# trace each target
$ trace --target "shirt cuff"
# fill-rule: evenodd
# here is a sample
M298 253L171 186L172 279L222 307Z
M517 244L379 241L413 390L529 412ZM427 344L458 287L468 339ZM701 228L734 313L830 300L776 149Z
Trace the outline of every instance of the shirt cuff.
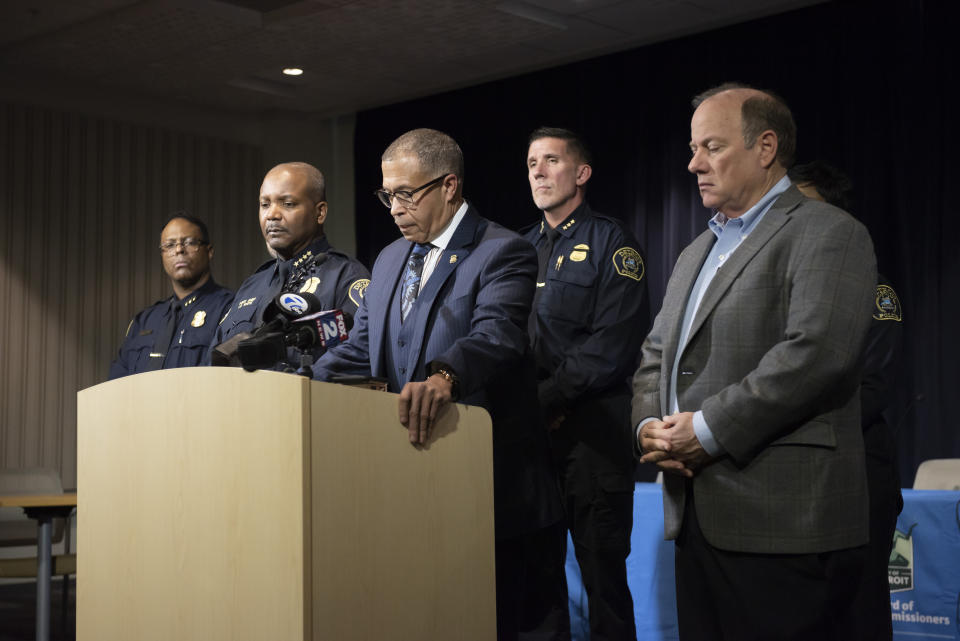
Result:
M654 417L648 417L644 419L639 423L638 423L635 429L635 436L638 440L639 438L640 431L643 426L650 422L658 419Z
M637 424L635 431L635 436L634 441L635 445L635 449L642 454L644 453L640 445L640 432L643 426L650 422L658 419L654 417L647 417Z
M706 422L702 411L698 411L693 414L693 428L696 436L699 441L701 446L710 456L715 458L724 454L724 448L718 443Z

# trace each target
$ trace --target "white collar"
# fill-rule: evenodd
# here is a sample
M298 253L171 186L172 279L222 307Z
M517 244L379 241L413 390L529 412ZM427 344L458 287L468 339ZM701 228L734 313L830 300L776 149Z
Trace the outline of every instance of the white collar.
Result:
M465 199L454 215L437 237L429 243L441 250L445 250L455 232L466 213L468 205Z

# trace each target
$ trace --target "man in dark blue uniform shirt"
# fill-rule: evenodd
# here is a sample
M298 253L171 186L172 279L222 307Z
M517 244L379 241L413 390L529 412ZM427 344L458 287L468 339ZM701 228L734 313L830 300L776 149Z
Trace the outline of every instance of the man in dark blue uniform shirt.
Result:
M324 176L320 171L308 163L294 162L277 165L267 173L260 189L259 206L260 225L268 250L277 257L266 262L241 285L231 307L220 323L213 340L214 347L240 333L250 333L262 323L265 308L281 292L312 293L325 310L339 309L343 312L349 329L369 280L369 271L358 261L332 248L324 234L323 227L327 214ZM286 364L278 364L278 369L300 366L296 352L290 347ZM317 347L311 355L315 360L322 348Z
M233 293L215 282L210 273L210 264L214 251L210 244L207 227L202 221L186 212L178 212L163 228L160 238L160 248L162 264L173 285L174 296L156 303L138 313L130 323L118 354L110 367L108 378L112 379L145 371L200 365L205 361L210 343L220 318L232 300Z
M617 220L594 214L585 200L585 188L592 171L588 149L575 134L565 129L539 128L530 137L527 160L528 176L535 204L543 213L542 219L524 235L537 248L539 271L529 330L539 373L538 394L545 423L550 433L569 528L588 597L592 641L634 639L636 635L632 600L627 583L625 562L629 553L633 514L633 457L629 413L631 396L628 379L636 367L640 348L649 326L649 315L644 263L635 239Z

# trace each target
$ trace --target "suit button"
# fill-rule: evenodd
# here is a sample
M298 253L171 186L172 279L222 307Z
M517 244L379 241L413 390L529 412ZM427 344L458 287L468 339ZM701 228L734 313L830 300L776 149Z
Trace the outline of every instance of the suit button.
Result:
M398 340L398 346L403 347L404 347L405 343L403 340Z
M400 367L399 370L401 374L405 374L406 369L404 367Z

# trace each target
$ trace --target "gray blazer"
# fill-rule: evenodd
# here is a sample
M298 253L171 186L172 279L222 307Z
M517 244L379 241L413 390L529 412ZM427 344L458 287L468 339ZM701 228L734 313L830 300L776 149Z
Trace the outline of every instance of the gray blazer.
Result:
M860 545L868 541L866 485L858 397L862 352L870 320L876 280L875 256L867 230L845 212L824 203L807 199L793 186L780 197L716 275L703 298L681 356L677 384L679 411L700 411L726 455L704 467L693 479L696 512L703 534L713 546L727 550L757 553L814 553ZM634 377L633 422L668 412L668 387L685 306L696 277L716 238L708 229L681 253L669 282L662 307L643 346L641 364ZM665 538L678 537L687 493L683 477L664 475Z

